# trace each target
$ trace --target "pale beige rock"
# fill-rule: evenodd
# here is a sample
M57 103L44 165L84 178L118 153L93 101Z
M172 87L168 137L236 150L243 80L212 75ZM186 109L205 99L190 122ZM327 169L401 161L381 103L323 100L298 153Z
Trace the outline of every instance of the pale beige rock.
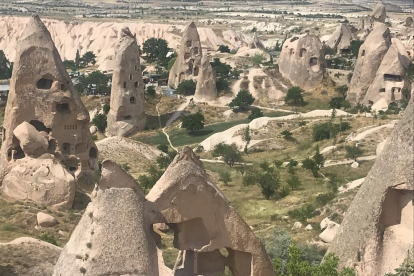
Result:
M64 209L71 208L75 194L75 181L73 176L62 165L58 160L51 157L43 158L35 158L27 157L13 162L13 166L9 166L9 170L3 179L1 190L3 194L9 197L20 200L31 200L37 203Z
M259 39L257 36L256 32L254 32L254 34L252 36L248 37L247 41L246 41L250 49L263 49L265 48L263 44Z
M377 23L374 28L360 48L358 57L353 74L350 84L349 93L348 91L347 99L354 105L363 100L368 89L374 80L379 67L380 67L381 63L391 44L391 38L389 29L385 24Z
M55 218L52 216L48 214L42 212L38 212L37 215L37 224L42 227L51 227L55 226L57 222Z
M325 229L319 236L319 237L323 242L328 243L332 242L340 226L340 225L335 222L331 221L330 221Z
M411 84L406 74L406 70L411 62L409 57L405 48L399 40L392 38L392 44L385 55L377 72L374 80L370 86L366 95L363 100L364 105L373 105L385 98L386 103L397 102L403 99L409 100L410 94L408 93L404 95L403 92L406 88L407 91L411 90Z
M36 157L41 155L47 151L48 147L48 140L42 135L38 132L34 126L26 122L23 122L14 129L13 132L14 135L19 141L20 146L25 154L28 156L34 156Z
M394 129L385 146L359 190L347 212L340 228L328 251L336 254L339 258L339 267L346 267L355 266L359 276L382 275L399 267L407 256L408 252L412 253L414 226L414 182L414 165L413 160L414 152L413 148L414 117L413 113L414 107L412 99L404 112L402 119Z
M291 81L293 85L298 86L304 89L313 89L322 81L326 66L326 63L323 51L323 46L318 37L312 34L306 34L304 35L297 35L287 39L283 45L279 60L279 69L283 77Z
M32 238L26 237L22 237L7 243L0 243L0 269L0 274L3 276L52 276L54 264L55 265L61 251L61 248L46 242Z
M97 130L96 126L91 126L89 129L91 134L93 135L96 134Z
M301 222L295 222L292 228L293 229L299 229L303 227L301 226L303 226Z
M134 178L124 171L121 166L112 161L107 159L102 162L102 166L101 179L98 185L100 189L117 188L131 188L142 196L145 196L141 189L139 185Z
M358 162L354 162L351 164L351 168L355 169L359 167L359 163Z
M325 229L328 225L330 221L331 220L327 217L325 218L321 221L320 226L321 230Z
M309 230L313 230L312 224L311 226L310 224L306 226L305 229L309 231Z
M217 97L216 81L216 77L209 60L208 56L203 56L201 60L200 70L199 75L197 79L196 92L195 90L194 100L199 101L214 101Z
M337 50L338 53L346 53L350 51L351 41L356 40L356 39L349 26L350 25L344 24L346 23L341 23L336 29L329 39L326 43L326 45L332 49Z
M378 22L385 23L386 15L386 9L384 4L381 0L379 1L378 1L375 7L374 7L372 12L371 15L370 15L373 20Z
M168 85L173 87L177 87L182 81L187 80L192 80L196 81L200 73L200 69L202 56L202 51L199 34L198 33L197 28L194 22L191 22L185 29L181 40L181 44L178 53L178 55L174 64L170 71L169 76Z
M174 247L182 251L176 263L175 273L185 273L197 268L191 272L195 275L214 275L223 271L225 266L229 267L235 276L244 275L274 275L272 265L262 245L250 228L229 204L227 200L222 193L210 179L201 162L189 147L185 147L177 155L164 174L152 189L146 197L165 217L166 221L175 234ZM218 251L225 247L230 255L226 258ZM197 266L194 265L197 258Z
M48 31L38 16L34 16L29 21L20 38L17 47L17 53L13 68L13 72L10 84L10 91L3 126L3 140L0 159L3 163L2 168L5 172L9 171L13 174L7 178L8 184L13 183L17 184L16 178L26 185L28 180L34 181L33 186L46 185L53 187L54 183L36 183L37 179L27 175L27 180L18 175L18 171L23 168L23 171L35 171L44 165L54 164L54 174L58 171L66 171L56 162L61 162L73 175L98 169L98 153L90 134L88 113L73 85L69 77ZM20 144L13 132L22 122L28 122L48 140L47 152L55 157L56 159L42 160L36 165L36 159L29 159L25 161L18 161L26 156ZM33 197L37 199L53 197L60 200L47 200L48 203L57 204L66 197L64 206L71 201L72 194L62 195L63 190L69 190L73 183L73 179L55 177L52 173L50 176L41 176L51 181L56 178L59 182L55 186L62 187L57 197L52 193L42 189L44 195L37 195ZM22 194L33 194L33 192L25 191ZM32 165L32 169L24 167L28 164ZM77 184L83 184L79 180Z
M106 132L107 136L127 136L145 128L146 122L146 117L143 106L144 96L144 86L142 77L139 53L139 49L135 37L131 34L130 29L126 28L121 31L120 39L116 48L115 67L113 74L112 81L110 108L107 118L107 127Z

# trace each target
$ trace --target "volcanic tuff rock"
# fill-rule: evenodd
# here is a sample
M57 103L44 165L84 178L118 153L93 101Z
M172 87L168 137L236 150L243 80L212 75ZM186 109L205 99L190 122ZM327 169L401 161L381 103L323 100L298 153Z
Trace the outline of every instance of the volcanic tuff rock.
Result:
M159 264L157 248L151 232L151 224L163 221L154 221L157 217L155 212L146 201L142 189L137 192L129 188L106 188L117 184L108 184L109 181L117 181L122 178L123 186L128 187L136 183L124 170L113 171L117 176L105 173L102 177L100 182L92 194L92 200L67 244L64 248L54 269L54 276L113 275L122 275L139 276L143 275L154 276L160 275L159 270L163 266ZM111 170L111 166L107 168L108 163L104 163L104 170Z
M46 242L32 238L24 237L13 240L8 243L0 243L0 275L5 276L21 276L25 275L36 276L52 276L54 264L55 265L61 251L61 248Z
M384 148L365 180L347 212L345 217L328 252L334 252L339 258L341 267L346 266L350 267L356 265L357 276L383 275L387 272L399 267L407 256L408 252L412 254L414 226L414 178L414 149L414 126L414 103L412 99L404 112L402 119L394 129Z
M164 174L152 189L146 197L164 216L170 228L174 230L174 247L182 251L175 265L175 275L219 275L223 273L226 265L235 275L258 275L265 276L274 274L272 265L262 245L250 228L229 204L227 200L222 193L210 179L205 170L202 163L189 147L185 147L177 155ZM223 256L219 251L226 248L228 252L228 257Z
M282 76L290 80L293 85L299 86L304 89L313 89L322 81L326 66L326 62L324 56L322 44L317 36L310 34L306 34L301 36L295 36L285 41L279 59L279 68Z
M338 54L339 53L345 52L350 50L351 42L351 41L355 40L355 37L352 32L348 24L342 23L336 29L327 42L326 45L332 49L337 50Z
M177 87L183 80L192 80L196 81L199 74L201 64L202 54L202 50L199 35L195 23L191 22L184 31L183 36L181 40L181 45L179 50L178 55L173 66L170 71L169 76L168 85L173 87Z
M144 87L141 70L139 53L139 49L135 37L131 34L130 29L126 28L121 31L120 39L116 49L115 68L113 73L112 82L110 106L110 110L108 114L108 126L105 133L109 136L127 136L145 128L146 122L146 117L143 106L144 94Z
M380 66L383 58L387 52L391 44L391 36L388 28L385 24L377 23L374 28L360 48L358 57L353 74L350 84L350 88L348 93L347 98L352 104L356 104L364 99L365 94L369 87L371 85Z
M263 49L265 48L263 44L259 39L257 36L256 32L254 32L254 34L248 39L247 43L250 49Z
M384 4L381 0L379 1L378 1L371 14L371 18L375 21L383 23L385 23L386 15L386 9Z
M197 101L214 101L217 97L216 81L216 77L209 60L208 56L203 56L201 62L199 75L197 79L197 83L194 98Z
M406 70L411 62L407 52L401 42L393 37L391 46L384 57L374 80L369 88L367 93L363 101L365 105L374 104L383 98L384 98L388 104L395 101L399 101L402 99L409 100L409 93L403 95L404 88L405 89L411 90L411 84L406 74Z
M20 146L25 154L24 155L37 157L43 154L47 151L48 147L48 140L44 137L47 137L47 133L43 131L43 135L37 131L35 127L27 122L23 122L14 129L13 132L14 135L19 141Z

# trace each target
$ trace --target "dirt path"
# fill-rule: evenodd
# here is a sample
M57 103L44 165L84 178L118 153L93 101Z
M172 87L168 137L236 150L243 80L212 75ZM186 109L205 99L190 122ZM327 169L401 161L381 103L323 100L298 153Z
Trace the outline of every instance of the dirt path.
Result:
M375 133L375 132L384 128L394 128L396 121L392 121L394 122L388 124L372 128L369 129L360 133L353 137L349 138L349 141L360 141L367 137L369 135Z
M354 163L354 160L350 159L346 159L346 160L339 161L329 160L326 161L324 167L328 167L332 166L341 165L351 164ZM369 156L359 157L357 160L357 162L362 161L368 161L376 159L378 157L375 155L371 155Z

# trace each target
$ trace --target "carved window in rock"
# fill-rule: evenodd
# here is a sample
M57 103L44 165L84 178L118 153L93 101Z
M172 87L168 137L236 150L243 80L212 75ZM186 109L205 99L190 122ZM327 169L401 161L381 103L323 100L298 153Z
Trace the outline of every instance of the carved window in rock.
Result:
M133 75L131 73L129 76L129 80L133 80Z
M38 80L36 84L37 89L43 90L47 90L51 89L53 82L53 80L51 79L46 78L42 78Z
M56 106L56 111L59 113L68 113L70 112L70 108L69 103L57 103Z
M401 92L401 88L397 87L393 87L392 90L393 93L400 93Z
M69 159L67 160L63 160L62 163L70 173L74 173L77 169L79 166L79 161L76 159Z
M138 65L134 65L135 72L136 71L138 71L138 67L139 69Z
M404 76L389 74L384 74L384 81L397 82L402 82L404 78L402 77Z
M134 87L137 88L138 86L138 82L134 82Z
M386 89L385 88L381 88L380 90L379 88L379 93L385 93L386 91Z
M369 100L368 99L368 104L372 106L374 103L373 101Z
M61 92L62 91L66 91L66 85L65 84L61 84L60 87Z
M123 88L126 88L126 82L123 82Z
M193 64L194 60L190 60L188 67L188 70L191 75L193 72Z
M186 43L186 47L191 47L192 45L192 41L190 40L189 39Z
M194 69L194 73L193 74L194 76L198 76L199 72L199 67L196 66Z
M198 55L199 53L199 48L198 47L194 47L193 49L193 53L194 55Z
M363 58L365 56L366 50L362 50L361 55Z
M135 97L130 97L130 104L136 104L136 100Z
M97 149L95 147L91 147L89 153L89 158L94 159L96 159L98 156Z
M48 141L48 152L52 152L51 153L55 152L57 147L57 143L55 139L52 139Z
M64 130L77 130L77 127L79 126L75 125L64 125Z
M128 116L124 116L124 120L131 120L132 118L132 116L130 115L126 115Z
M289 49L289 54L292 55L294 54L294 49L292 48Z
M316 57L311 57L309 62L310 66L317 66L318 64L318 58Z
M50 129L45 126L41 121L37 120L31 120L29 123L36 128L37 131L40 132L45 131L43 132L49 133L50 131Z
M61 153L64 155L70 155L71 153L71 147L69 143L64 143L62 144Z
M25 157L25 154L20 146L21 145L18 145L8 150L7 155L7 159L8 161L22 159Z
M299 39L298 37L294 37L289 41L292 42L293 42Z
M303 55L308 51L304 48L300 49L300 55L299 53L300 57L301 57L305 56Z

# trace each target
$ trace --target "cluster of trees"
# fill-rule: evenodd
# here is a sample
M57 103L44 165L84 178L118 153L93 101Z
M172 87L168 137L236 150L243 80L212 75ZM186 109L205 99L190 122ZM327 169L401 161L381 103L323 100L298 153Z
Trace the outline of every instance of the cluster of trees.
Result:
M142 46L142 52L145 56L143 57L148 63L152 63L156 62L157 73L162 75L163 79L168 77L168 72L172 67L176 59L175 53L167 57L167 54L171 51L166 40L159 38L150 38L144 42Z
M6 57L3 51L1 49L0 52L0 79L8 79L11 77L12 73L13 65Z
M84 75L83 75L78 78L78 82L75 86L76 90L77 88L78 93L83 94L86 89L92 85L96 85L96 91L101 94L105 94L109 96L111 89L109 85L110 78L104 74L99 71L95 71L86 76Z
M248 90L240 90L236 97L230 102L229 107L233 108L233 109L237 108L238 110L243 111L255 101L255 99L252 95Z
M305 105L305 102L303 96L304 90L299 87L291 87L288 91L285 97L285 103L291 106L297 107Z
M184 128L191 133L200 130L204 128L204 121L205 119L201 112L196 112L198 113L193 114L183 117L182 122L182 126L180 127Z
M177 93L181 95L187 96L194 95L196 90L196 83L194 80L190 79L191 80L185 80L180 82L177 88Z
M69 69L72 71L77 71L80 69L95 65L96 63L96 55L91 51L86 52L86 53L81 56L80 57L79 49L76 53L76 55L75 60L67 60L63 61L63 63L67 69Z
M230 53L230 48L228 46L224 45L220 45L218 49L218 51L220 51L222 53Z
M236 68L232 69L233 68L229 65L225 63L221 62L219 58L214 58L213 62L210 63L216 75L216 84L217 90L218 92L223 91L229 91L230 87L230 83L229 79L236 79L240 76L241 72L242 71Z

